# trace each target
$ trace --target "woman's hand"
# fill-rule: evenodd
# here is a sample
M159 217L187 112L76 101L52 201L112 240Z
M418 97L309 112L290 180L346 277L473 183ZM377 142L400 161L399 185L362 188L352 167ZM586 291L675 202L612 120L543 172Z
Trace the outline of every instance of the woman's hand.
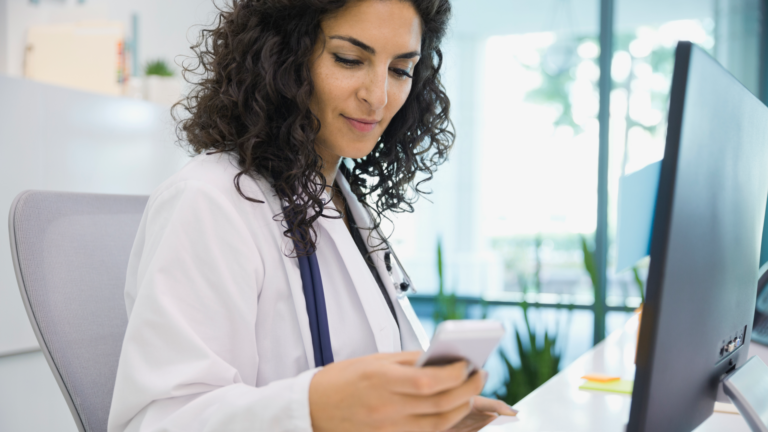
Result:
M419 351L387 354L377 354L343 361L326 366L313 377L309 390L310 413L314 432L377 431L442 431L450 428L471 415L473 397L480 393L485 383L486 372L482 371L468 377L466 362L459 362L444 366L433 366L420 368L412 367L421 354Z
M447 432L474 432L489 424L500 415L510 416L514 416L518 413L505 403L499 400L491 399L479 396L473 397L473 403L471 412L458 423L449 429Z

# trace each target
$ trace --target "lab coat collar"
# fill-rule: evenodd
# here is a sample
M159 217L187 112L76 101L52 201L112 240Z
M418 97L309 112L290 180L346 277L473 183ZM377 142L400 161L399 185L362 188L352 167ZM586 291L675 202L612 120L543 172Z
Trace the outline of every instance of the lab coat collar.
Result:
M390 313L388 308L378 289L371 289L371 282L377 288L364 261L346 228L342 220L321 217L319 221L336 245L347 268L364 310L374 337L378 352L387 352L400 351L400 341L397 337L396 324ZM307 360L309 367L315 366L312 341L302 284L297 259L291 256L293 249L293 242L281 234L280 239L282 258L289 283ZM262 190L272 213L276 215L282 213L282 206L271 185L266 179L254 176ZM342 176L346 197L355 218L360 226L370 226L370 217L366 214L367 218L357 217L360 211L365 211L353 196L346 181ZM367 238L369 230L360 232ZM284 224L279 217L277 223ZM284 228L278 230L282 234Z
M364 310L374 337L378 352L391 352L400 351L400 343L397 325L388 307L352 237L341 219L319 218L319 223L328 232L329 236L336 245L352 281ZM336 182L344 194L350 209L355 208L352 212L359 227L369 227L369 221L358 216L359 211L364 209L351 192L346 181L339 172ZM368 239L369 230L360 229L363 239Z
M366 245L375 266L393 303L398 319L400 338L398 348L402 350L420 350L425 351L429 345L428 338L407 297L403 294L399 294L395 289L393 282L393 277L387 269L383 253L389 249L389 245L384 240L379 230L371 232L370 227L374 226L370 213L357 199L345 177L339 169L336 179L336 185L344 195L350 210L359 228L362 238L366 240Z
M297 259L289 257L294 249L293 242L282 234L284 230L282 220L278 218L274 221L282 226L278 231L281 248L281 254L287 279L289 283L296 314L308 364L310 368L315 367L314 353L308 318L303 290L303 286ZM282 207L279 199L275 193L271 184L265 179L259 176L253 176L254 180L258 183L270 208L272 214L277 215L282 212Z

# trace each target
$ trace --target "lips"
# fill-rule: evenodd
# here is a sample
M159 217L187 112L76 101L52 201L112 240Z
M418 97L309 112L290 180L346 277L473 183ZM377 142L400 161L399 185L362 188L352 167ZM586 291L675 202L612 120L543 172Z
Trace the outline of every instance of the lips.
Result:
M370 132L378 125L379 121L366 119L356 119L347 117L342 115L343 118L357 131L365 133Z

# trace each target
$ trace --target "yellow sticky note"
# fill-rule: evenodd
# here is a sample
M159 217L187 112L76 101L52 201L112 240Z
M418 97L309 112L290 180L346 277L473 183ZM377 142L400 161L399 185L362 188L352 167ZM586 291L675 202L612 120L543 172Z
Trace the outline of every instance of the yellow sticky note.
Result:
M594 373L585 375L581 378L589 381L600 382L607 382L620 380L620 377L616 376L612 376L601 374Z
M628 380L621 379L607 382L587 381L578 388L582 390L587 390L611 392L617 393L632 394L634 382L633 380Z

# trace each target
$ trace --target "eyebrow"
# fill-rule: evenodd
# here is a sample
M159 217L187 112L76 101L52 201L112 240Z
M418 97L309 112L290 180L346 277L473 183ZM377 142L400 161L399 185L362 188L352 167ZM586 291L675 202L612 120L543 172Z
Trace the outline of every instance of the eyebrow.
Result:
M376 52L375 49L361 41L351 36L334 35L329 37L329 39L333 39L345 41L360 48L369 53L375 55ZM399 54L394 57L396 59L407 59L420 56L420 53L418 51L406 52L408 53Z

